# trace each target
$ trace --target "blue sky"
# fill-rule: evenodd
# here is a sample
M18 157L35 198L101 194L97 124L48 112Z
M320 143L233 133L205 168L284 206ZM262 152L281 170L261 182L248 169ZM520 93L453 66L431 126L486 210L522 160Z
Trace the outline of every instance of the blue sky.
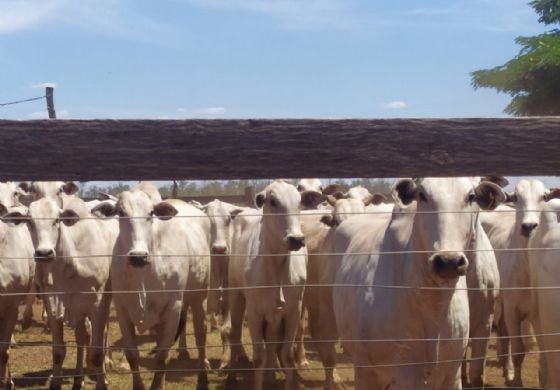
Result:
M176 118L315 117L319 118L436 117L477 117L500 116L509 99L490 90L474 91L470 85L469 71L501 64L519 52L513 41L516 36L537 34L545 30L525 0L383 0L54 0L0 0L0 103L40 95L46 82L56 84L55 103L60 118ZM17 119L46 117L45 103L40 101L0 108L0 118Z

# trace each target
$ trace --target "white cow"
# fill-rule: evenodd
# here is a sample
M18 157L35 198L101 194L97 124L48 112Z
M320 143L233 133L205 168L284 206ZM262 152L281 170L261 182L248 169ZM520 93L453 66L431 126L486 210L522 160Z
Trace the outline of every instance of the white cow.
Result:
M234 227L229 274L230 287L250 287L246 290L231 290L230 301L232 328L231 337L232 365L237 363L245 306L253 347L253 361L255 369L254 389L263 389L264 369L270 374L274 374L271 370L277 367L276 354L278 348L282 367L286 369L285 389L292 389L296 387L296 378L293 348L302 308L302 299L306 275L307 254L299 218L299 209L301 197L294 187L277 179L256 196L256 205L264 211L261 216L257 210L245 211L239 214L234 221ZM260 286L275 286L273 287L254 288ZM265 347L264 342L273 341ZM280 341L281 346L274 343Z
M231 329L231 322L229 313L228 284L228 276L229 256L231 252L231 244L232 222L238 214L242 212L245 208L239 207L232 204L216 199L204 205L198 205L196 206L208 216L211 224L210 245L212 256L211 260L210 289L208 293L207 311L212 315L213 321L215 321L215 315L221 311L224 319L224 323L221 332L223 350L220 369L222 369L229 365L229 333ZM224 289L223 292L218 289Z
M556 308L560 297L558 289L560 282L560 225L556 214L557 210L556 205L551 205L549 200L560 197L560 189L545 190L542 200L532 206L542 211L538 228L531 238L530 243L530 248L549 248L545 250L538 250L529 251L529 266L532 286L540 288L532 291L532 311L531 316L538 334L537 338L540 349L545 352L541 353L540 376L540 385L545 388L556 389L560 388L560 337L553 335L558 333L558 324L560 324L560 311Z
M165 385L166 362L169 351L185 324L184 314L188 305L192 307L196 342L199 353L199 365L198 388L207 388L207 361L205 357L205 331L203 301L206 295L210 251L208 245L209 221L201 211L179 200L162 201L158 190L150 183L143 182L133 189L119 193L117 204L103 203L94 208L92 212L108 216L119 215L119 235L113 251L113 260L111 266L111 280L114 291L134 291L135 293L114 293L114 302L123 339L126 357L132 371L133 389L144 389L139 370L139 353L135 338L135 327L142 333L155 327L157 344L155 358L157 367L150 389L162 389ZM189 287L200 291L188 292Z
M63 322L66 321L75 330L78 347L77 360L77 374L74 379L74 388L84 387L83 366L84 347L90 345L89 336L86 327L86 318L90 320L92 325L92 349L88 351L88 363L92 366L96 379L96 389L106 389L104 374L104 353L105 331L109 313L111 296L105 292L110 291L109 274L112 250L117 234L117 222L113 220L100 220L93 217L82 199L72 196L63 198L53 197L42 198L31 203L28 216L16 212L8 214L13 218L20 218L20 221L29 221L35 245L35 258L42 292L62 292L62 294L47 295L45 301L53 338L53 375L50 388L60 388L62 381L62 366L66 352L63 335Z
M346 253L337 257L336 286L333 290L334 308L339 335L352 358L355 369L355 389L461 389L460 367L467 345L469 329L469 310L465 276L469 262L465 252L480 226L476 220L479 207L486 209L495 207L506 198L500 188L493 183L483 182L476 187L469 178L421 178L416 180L404 179L396 183L393 194L397 205L390 220L358 217L347 220L338 227L336 234L336 253ZM355 342L359 340L373 340L370 342ZM349 283L352 287L338 286Z
M505 288L499 296L500 313L502 317L499 323L501 337L499 354L503 356L502 363L506 384L522 388L522 379L521 375L525 349L523 342L521 325L523 321L531 321L532 309L531 294L524 290L510 289L518 287L525 288L531 286L528 251L515 249L527 249L532 241L537 246L543 233L540 228L539 223L541 212L545 206L545 197L549 192L542 182L537 180L521 180L517 185L514 192L507 193L508 202L516 207L501 206L493 212L481 213L481 222L495 250L500 276L501 286Z
M467 282L469 302L471 350L471 360L467 371L467 361L463 360L462 371L462 383L465 387L469 381L474 388L484 387L484 374L488 342L491 335L494 316L494 311L499 293L500 281L496 257L490 241L483 228L476 230L476 235L469 248L469 266L466 278Z
M333 368L336 364L335 341L338 337L332 302L332 285L335 280L336 267L335 244L334 238L337 226L345 220L361 215L365 212L366 205L364 201L368 203L374 199L368 196L365 200L353 198L346 198L336 199L333 195L328 195L327 200L334 210L322 215L315 212L303 211L301 217L303 230L309 255L308 266L308 285L318 284L322 287L306 287L304 298L308 309L309 327L312 339L317 342L316 347L325 370L325 389L339 388L344 386L341 379ZM379 215L370 214L368 218L389 218L391 213Z
M13 207L14 199L13 195L16 187L14 183L0 183L0 215L2 215L2 222L0 222L0 354L0 388L13 389L14 385L11 379L8 364L10 345L13 331L17 322L19 305L24 300L24 295L14 296L5 296L2 294L24 294L29 292L33 282L34 274L33 245L28 227L24 224L18 226L17 222L9 218L10 213L15 212L26 213L21 206Z

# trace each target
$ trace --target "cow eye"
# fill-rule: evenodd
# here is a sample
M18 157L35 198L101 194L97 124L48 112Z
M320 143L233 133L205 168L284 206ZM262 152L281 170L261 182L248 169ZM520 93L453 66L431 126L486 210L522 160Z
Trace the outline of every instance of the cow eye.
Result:
M277 207L277 203L275 199L271 199L270 201L270 205L275 208Z
M124 217L126 216L123 210L122 209L118 209L117 214L120 217Z
M476 197L474 193L469 193L467 199L468 203L471 204L474 202Z
M419 192L418 195L418 199L423 202L427 202L427 197L424 192Z
M53 225L53 226L57 226L59 224L60 220L60 218L56 218L55 220L54 218Z

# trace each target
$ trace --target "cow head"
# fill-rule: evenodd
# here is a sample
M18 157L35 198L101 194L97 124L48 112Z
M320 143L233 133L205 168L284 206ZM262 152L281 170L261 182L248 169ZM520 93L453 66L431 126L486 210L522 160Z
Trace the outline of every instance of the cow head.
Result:
M323 187L319 179L301 179L298 184L297 189L301 196L301 208L305 210L313 209L317 209L318 206L325 201L327 195L331 195L336 193L340 193L340 186L336 184L331 184L323 188Z
M91 210L93 215L105 217L112 217L118 214L120 231L119 240L121 245L125 247L127 259L130 265L137 267L142 267L150 263L150 254L149 250L152 246L153 234L153 225L156 220L168 220L175 216L178 212L176 208L170 204L162 201L154 203L152 197L142 190L138 189L134 189L129 191L125 191L120 194L116 203L110 202L102 202Z
M534 233L540 222L542 212L546 207L546 203L552 199L560 198L560 191L557 189L549 189L545 187L544 183L538 180L521 180L516 186L514 192L506 192L507 202L511 203L515 206L516 218L516 225L519 232L523 237L528 238Z
M66 227L74 226L80 218L79 214L72 208L62 210L56 200L51 198L43 198L33 202L29 206L28 211L22 211L23 207L16 207L5 215L5 220L16 225L23 223L28 223L32 234L34 243L36 247L35 254L35 260L38 262L50 262L56 258L56 247L59 239L61 222Z
M225 254L229 253L229 226L236 216L243 211L243 209L216 199L215 200L204 205L197 206L197 207L207 214L211 223L211 250L212 254Z
M405 213L408 205L415 206L413 238L415 249L429 254L418 254L419 258L427 260L427 270L441 280L452 280L467 273L468 261L465 250L474 233L476 218L476 212L480 209L490 210L495 208L507 198L498 185L488 182L477 184L469 178L422 178L400 180L394 185L393 196L396 202L402 206ZM414 212L411 206L408 211Z
M267 239L271 240L270 245L276 248L279 252L290 251L296 251L302 248L305 244L304 236L301 230L299 212L301 197L295 187L281 180L276 180L269 185L261 192L256 195L255 202L258 208L263 208L263 217L262 221L263 227L267 233Z

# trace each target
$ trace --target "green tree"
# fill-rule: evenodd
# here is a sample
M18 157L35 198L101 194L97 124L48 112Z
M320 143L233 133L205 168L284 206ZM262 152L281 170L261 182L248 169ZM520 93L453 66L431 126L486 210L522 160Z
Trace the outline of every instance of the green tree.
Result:
M471 73L473 87L477 89L482 87L493 88L512 97L511 101L504 111L512 115L521 116L537 115L542 116L560 115L560 30L554 29L536 36L516 38L516 43L520 45L521 49L517 56L504 64L491 69L478 70ZM539 22L549 25L560 25L560 0L534 0L529 3L535 10L539 16Z

